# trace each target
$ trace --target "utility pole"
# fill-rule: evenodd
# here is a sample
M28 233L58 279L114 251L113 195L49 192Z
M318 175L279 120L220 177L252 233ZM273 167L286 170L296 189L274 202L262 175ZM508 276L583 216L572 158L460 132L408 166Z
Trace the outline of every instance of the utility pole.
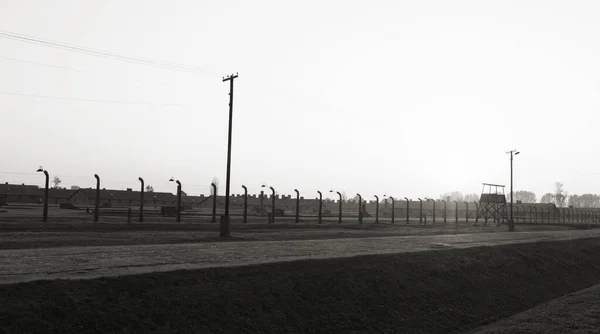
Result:
M509 226L509 231L514 231L513 209L513 156L516 155L520 154L520 152L516 150L513 150L506 152L506 154L510 154L510 186L511 190L510 197L510 221L508 222Z
M229 207L230 185L231 154L232 128L233 100L233 95L234 81L238 76L237 72L235 75L231 75L223 78L223 82L230 81L230 89L229 116L228 139L226 183L225 206L225 215L221 217L220 228L220 237L230 237L230 224Z

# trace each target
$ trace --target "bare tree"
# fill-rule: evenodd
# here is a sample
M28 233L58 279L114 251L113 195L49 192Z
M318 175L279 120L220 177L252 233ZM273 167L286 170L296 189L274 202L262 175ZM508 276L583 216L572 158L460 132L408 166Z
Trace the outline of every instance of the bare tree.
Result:
M474 193L472 193L464 195L464 201L467 202L479 202L480 196L478 194Z
M455 201L462 202L464 201L464 197L462 193L462 192L457 191L453 191L453 192L446 193L440 196L440 199L443 200L447 200L448 196L450 199L450 201Z
M213 177L212 182L213 183L214 183L216 187L213 188L211 184L210 190L210 194L218 196L219 184L219 179L217 177ZM215 195L215 191L216 189L216 193Z
M563 183L561 182L556 182L555 185L555 191L554 196L555 204L559 207L563 207L565 206L568 195L568 194L563 188Z
M567 204L574 207L595 208L600 207L600 196L593 194L584 194L580 195L574 194L568 196Z
M518 191L514 192L514 197L515 201L520 201L523 203L536 203L537 199L535 193L534 193L530 191L520 190L522 191Z
M154 190L154 189L151 185L147 185L145 188L145 191L148 192L153 192Z
M59 186L62 182L62 180L57 176L56 175L53 179L54 188L57 189L59 188Z
M347 195L346 195L345 191L342 191L341 193L342 201L347 201L348 199Z
M540 200L540 203L546 203L544 204L554 203L555 201L554 197L555 195L551 193L547 193L543 195Z

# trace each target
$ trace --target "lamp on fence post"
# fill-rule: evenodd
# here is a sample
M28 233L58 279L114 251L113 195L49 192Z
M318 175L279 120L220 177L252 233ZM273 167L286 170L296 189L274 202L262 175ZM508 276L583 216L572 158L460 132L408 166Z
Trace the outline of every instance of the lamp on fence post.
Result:
M244 190L244 205L243 218L243 222L244 224L247 223L247 198L248 200L247 187L244 185L242 185L242 186Z
M37 172L42 172L45 176L44 200L43 205L43 211L42 222L47 222L48 216L48 208L49 188L49 173L40 166L37 170Z
M144 200L144 181L142 177L138 177L138 181L139 180L141 184L140 199L140 205L139 222L143 222L144 217L143 219Z
M445 200L441 200L444 204L444 212L443 216L444 218L444 225L446 225L447 221L447 204Z
M275 220L275 189L271 186L269 186L272 192L272 208L271 221L270 223L274 224ZM266 188L267 186L268 185L264 184L260 187Z
M93 174L96 179L96 190L95 207L94 218L94 222L98 222L99 218L99 211L100 191L100 179L98 175L97 174Z
M358 220L359 224L362 224L362 197L361 195L357 193L359 206L358 216Z
M176 214L176 222L181 222L181 183L179 180L175 180L172 176L170 180L170 182L176 182L177 186L177 195Z
M434 199L430 198L425 198L426 201L431 201L433 203L432 220L432 224L436 225L435 224L436 216L435 210L436 208L436 204ZM426 224L426 219L425 222Z
M410 208L409 206L410 202L408 198L406 197L403 198L405 199L407 203L406 214L406 224L409 224L409 216Z
M395 199L391 196L388 197L390 198L392 202L391 207L392 212L391 215L391 224L394 224L394 217L395 213L394 209Z
M321 191L317 191L318 195L319 193L319 198L318 215L318 223L321 224L322 222L322 195Z
M455 213L455 222L457 226L458 224L458 215L459 205L457 201L454 201L456 205L455 208L456 206Z
M420 203L419 214L419 224L422 224L423 220L423 211L422 200L423 199L419 198L418 199Z
M295 191L297 196L296 201L296 212L295 223L299 223L299 219L300 201L299 191L296 189L293 190Z
M211 183L211 186L213 190L213 201L212 216L211 223L216 223L216 213L217 195L217 187L215 183Z
M436 201L435 199L431 199L433 203L433 211L432 222L435 226L436 220Z
M338 191L335 192L340 196L339 197L339 205L338 220L338 224L341 224L342 222L342 194ZM330 192L334 192L333 190L328 191Z
M375 222L376 224L379 223L379 197L376 195L373 196L376 198L376 218Z

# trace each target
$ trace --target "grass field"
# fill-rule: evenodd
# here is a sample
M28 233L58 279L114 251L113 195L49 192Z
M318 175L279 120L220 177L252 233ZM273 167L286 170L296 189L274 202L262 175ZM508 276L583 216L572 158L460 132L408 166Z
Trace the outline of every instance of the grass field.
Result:
M190 271L180 271L79 281L42 281L0 286L0 321L5 332L163 332L167 331L200 332L316 332L414 332L431 333L465 332L526 310L536 305L596 284L600 281L599 239L581 239L573 241L548 242L388 255L364 256L340 259L310 260L232 268L219 268Z
M600 329L600 284L595 286L561 297L528 310L479 329L473 333L597 333Z
M18 249L75 246L105 246L128 245L187 243L225 241L309 240L318 239L427 235L507 232L506 226L497 227L492 225L484 226L474 226L463 223L457 225L453 223L432 225L407 224L401 223L393 225L368 223L360 225L354 222L341 224L333 223L317 224L316 221L298 223L282 223L272 224L258 223L244 224L237 222L232 225L232 238L218 238L219 224L161 223L95 223L72 221L65 223L43 223L22 220L18 222L0 223L0 249ZM517 227L517 231L562 230L568 230L574 228L567 226L523 225Z

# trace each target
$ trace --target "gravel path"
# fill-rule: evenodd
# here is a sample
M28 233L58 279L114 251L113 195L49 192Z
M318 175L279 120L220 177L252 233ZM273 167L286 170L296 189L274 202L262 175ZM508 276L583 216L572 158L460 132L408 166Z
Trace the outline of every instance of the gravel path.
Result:
M114 276L183 269L193 269L223 266L233 266L293 260L344 257L368 254L411 252L435 249L460 248L553 240L564 240L600 236L600 230L586 230L484 233L470 234L337 239L274 241L195 243L156 245L102 246L0 250L0 284L46 279L87 279L108 276Z

